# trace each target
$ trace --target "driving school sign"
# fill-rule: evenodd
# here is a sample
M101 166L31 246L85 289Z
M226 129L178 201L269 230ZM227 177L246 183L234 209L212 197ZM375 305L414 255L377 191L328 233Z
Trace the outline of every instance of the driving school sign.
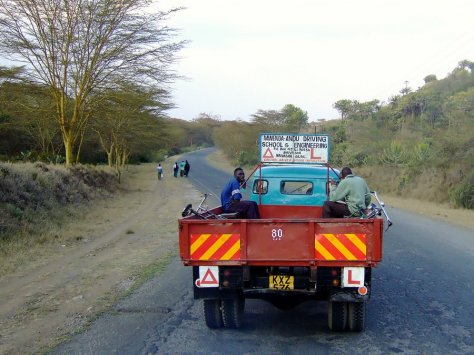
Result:
M301 134L291 134L269 133L264 133L260 135L259 143L260 147L260 162L292 163L317 163L321 164L328 163L329 159L329 135Z

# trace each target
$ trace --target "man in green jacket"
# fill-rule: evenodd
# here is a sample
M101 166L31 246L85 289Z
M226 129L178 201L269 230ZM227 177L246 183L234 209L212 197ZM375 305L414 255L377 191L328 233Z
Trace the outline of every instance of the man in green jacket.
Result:
M330 188L329 200L324 202L322 217L327 218L357 217L360 216L360 210L367 208L371 201L370 191L364 179L358 176L354 176L350 168L348 167L344 167L341 172L341 181L337 187L334 182Z

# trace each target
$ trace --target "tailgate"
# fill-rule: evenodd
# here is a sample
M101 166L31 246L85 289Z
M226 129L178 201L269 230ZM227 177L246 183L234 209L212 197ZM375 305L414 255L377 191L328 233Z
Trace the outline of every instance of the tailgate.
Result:
M379 219L364 220L358 219L347 219L279 220L216 220L208 221L186 220L182 219L180 223L179 241L181 258L186 265L238 265L313 266L346 265L350 266L373 265L381 260L382 252L382 236L383 220Z

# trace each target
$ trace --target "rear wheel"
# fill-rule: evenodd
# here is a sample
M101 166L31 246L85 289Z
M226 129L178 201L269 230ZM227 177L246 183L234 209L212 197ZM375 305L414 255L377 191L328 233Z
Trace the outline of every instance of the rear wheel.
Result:
M335 331L343 331L346 327L348 308L346 302L329 302L328 315L328 325L330 330Z
M365 326L365 320L366 302L350 302L348 305L348 326L349 330L358 332L364 330Z
M224 299L222 302L222 318L225 328L240 328L242 321L243 314L245 305L245 297L240 296L230 299Z
M217 299L210 300L204 300L204 311L205 321L207 326L212 329L216 329L222 327L223 324L221 306L221 300Z

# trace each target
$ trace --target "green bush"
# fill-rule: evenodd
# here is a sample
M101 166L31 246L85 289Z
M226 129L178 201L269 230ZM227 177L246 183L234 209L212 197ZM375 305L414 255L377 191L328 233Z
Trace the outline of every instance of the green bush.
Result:
M474 169L461 183L450 191L449 195L451 203L456 207L471 209L474 209Z
M259 162L259 158L257 153L252 151L241 151L239 156L238 159L238 164L241 166L250 166L257 165Z

